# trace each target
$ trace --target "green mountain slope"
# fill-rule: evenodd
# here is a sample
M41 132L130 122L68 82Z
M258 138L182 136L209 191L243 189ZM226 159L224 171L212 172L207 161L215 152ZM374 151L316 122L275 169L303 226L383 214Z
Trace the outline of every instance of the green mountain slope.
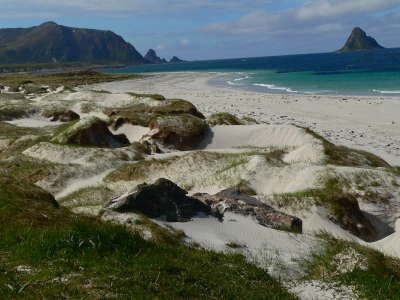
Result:
M38 63L61 62L85 62L97 64L113 64L117 63L133 65L149 63L131 44L126 42L122 37L110 31L88 29L74 28L59 25L53 22L47 22L41 25L29 28L22 28L0 29L0 63L20 63L33 62Z

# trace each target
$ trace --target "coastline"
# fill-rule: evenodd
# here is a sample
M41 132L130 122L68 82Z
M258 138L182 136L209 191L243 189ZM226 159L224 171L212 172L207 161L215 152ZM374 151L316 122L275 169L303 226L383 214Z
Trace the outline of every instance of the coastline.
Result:
M242 117L250 117L262 122L279 125L287 125L292 124L304 127L308 127L333 143L371 152L383 158L391 165L400 165L400 128L397 123L400 106L400 97L390 96L303 95L295 94L261 93L231 88L227 88L211 86L208 82L212 79L225 74L222 73L172 72L170 73L152 73L145 77L138 79L92 85L88 88L92 90L107 90L111 92L159 93L170 99L183 99L192 102L203 114L207 116L213 113L226 112ZM88 87L81 87L82 91Z

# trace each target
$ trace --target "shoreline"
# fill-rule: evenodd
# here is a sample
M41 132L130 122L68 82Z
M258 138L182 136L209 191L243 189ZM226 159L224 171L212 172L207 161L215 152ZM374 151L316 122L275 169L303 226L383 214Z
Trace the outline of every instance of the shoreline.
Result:
M221 73L176 72L164 73L152 73L147 77L131 80L97 84L86 87L81 87L82 90L107 90L114 93L134 92L139 93L158 93L170 99L182 99L192 102L206 117L212 113L227 112L240 117L251 117L258 121L276 125L288 125L293 124L304 127L308 127L333 143L367 151L380 156L392 165L400 165L400 128L397 123L400 106L400 97L390 96L364 96L283 94L261 93L230 88L215 87L208 84L209 80L221 75Z

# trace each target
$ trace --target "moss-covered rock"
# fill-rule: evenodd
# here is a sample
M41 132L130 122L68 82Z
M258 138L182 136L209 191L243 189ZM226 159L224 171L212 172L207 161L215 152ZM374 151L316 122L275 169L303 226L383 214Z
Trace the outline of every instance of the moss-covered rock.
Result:
M207 118L206 122L211 126L220 125L243 125L244 123L239 119L231 114L227 113L216 113L218 114L213 114Z
M205 137L206 127L205 121L201 119L187 114L182 115L159 117L157 119L150 123L150 132L142 138L141 142L151 144L155 143L163 147L179 150L190 150L197 146L198 143ZM155 152L153 148L153 152Z
M125 123L136 125L147 126L157 117L163 115L176 115L187 114L201 118L205 117L199 112L193 104L187 101L178 99L166 100L159 100L151 99L153 100L139 102L127 107L119 108L106 109L104 113L108 116L112 118L112 123L118 122L118 126Z
M96 117L92 117L90 118L84 119L68 127L64 128L61 132L57 133L55 137L50 141L63 144L73 144L89 146L106 147L118 147L125 146L130 144L128 138L123 134L117 135L113 135L108 128L107 122Z

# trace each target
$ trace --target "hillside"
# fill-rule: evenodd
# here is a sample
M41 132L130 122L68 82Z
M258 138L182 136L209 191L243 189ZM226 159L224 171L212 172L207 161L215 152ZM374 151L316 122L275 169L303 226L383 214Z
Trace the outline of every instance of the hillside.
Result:
M29 28L20 28L0 29L0 63L28 63L75 62L83 62L97 64L126 64L131 65L144 64L149 62L129 43L128 43L120 36L111 31L75 28L59 25L53 22L47 22L41 25Z
M366 31L365 33L361 28L357 27L353 29L351 34L345 44L340 50L337 50L337 52L347 52L351 51L370 50L375 50L384 49L384 47L383 47L377 43L375 39L371 37L366 35Z

